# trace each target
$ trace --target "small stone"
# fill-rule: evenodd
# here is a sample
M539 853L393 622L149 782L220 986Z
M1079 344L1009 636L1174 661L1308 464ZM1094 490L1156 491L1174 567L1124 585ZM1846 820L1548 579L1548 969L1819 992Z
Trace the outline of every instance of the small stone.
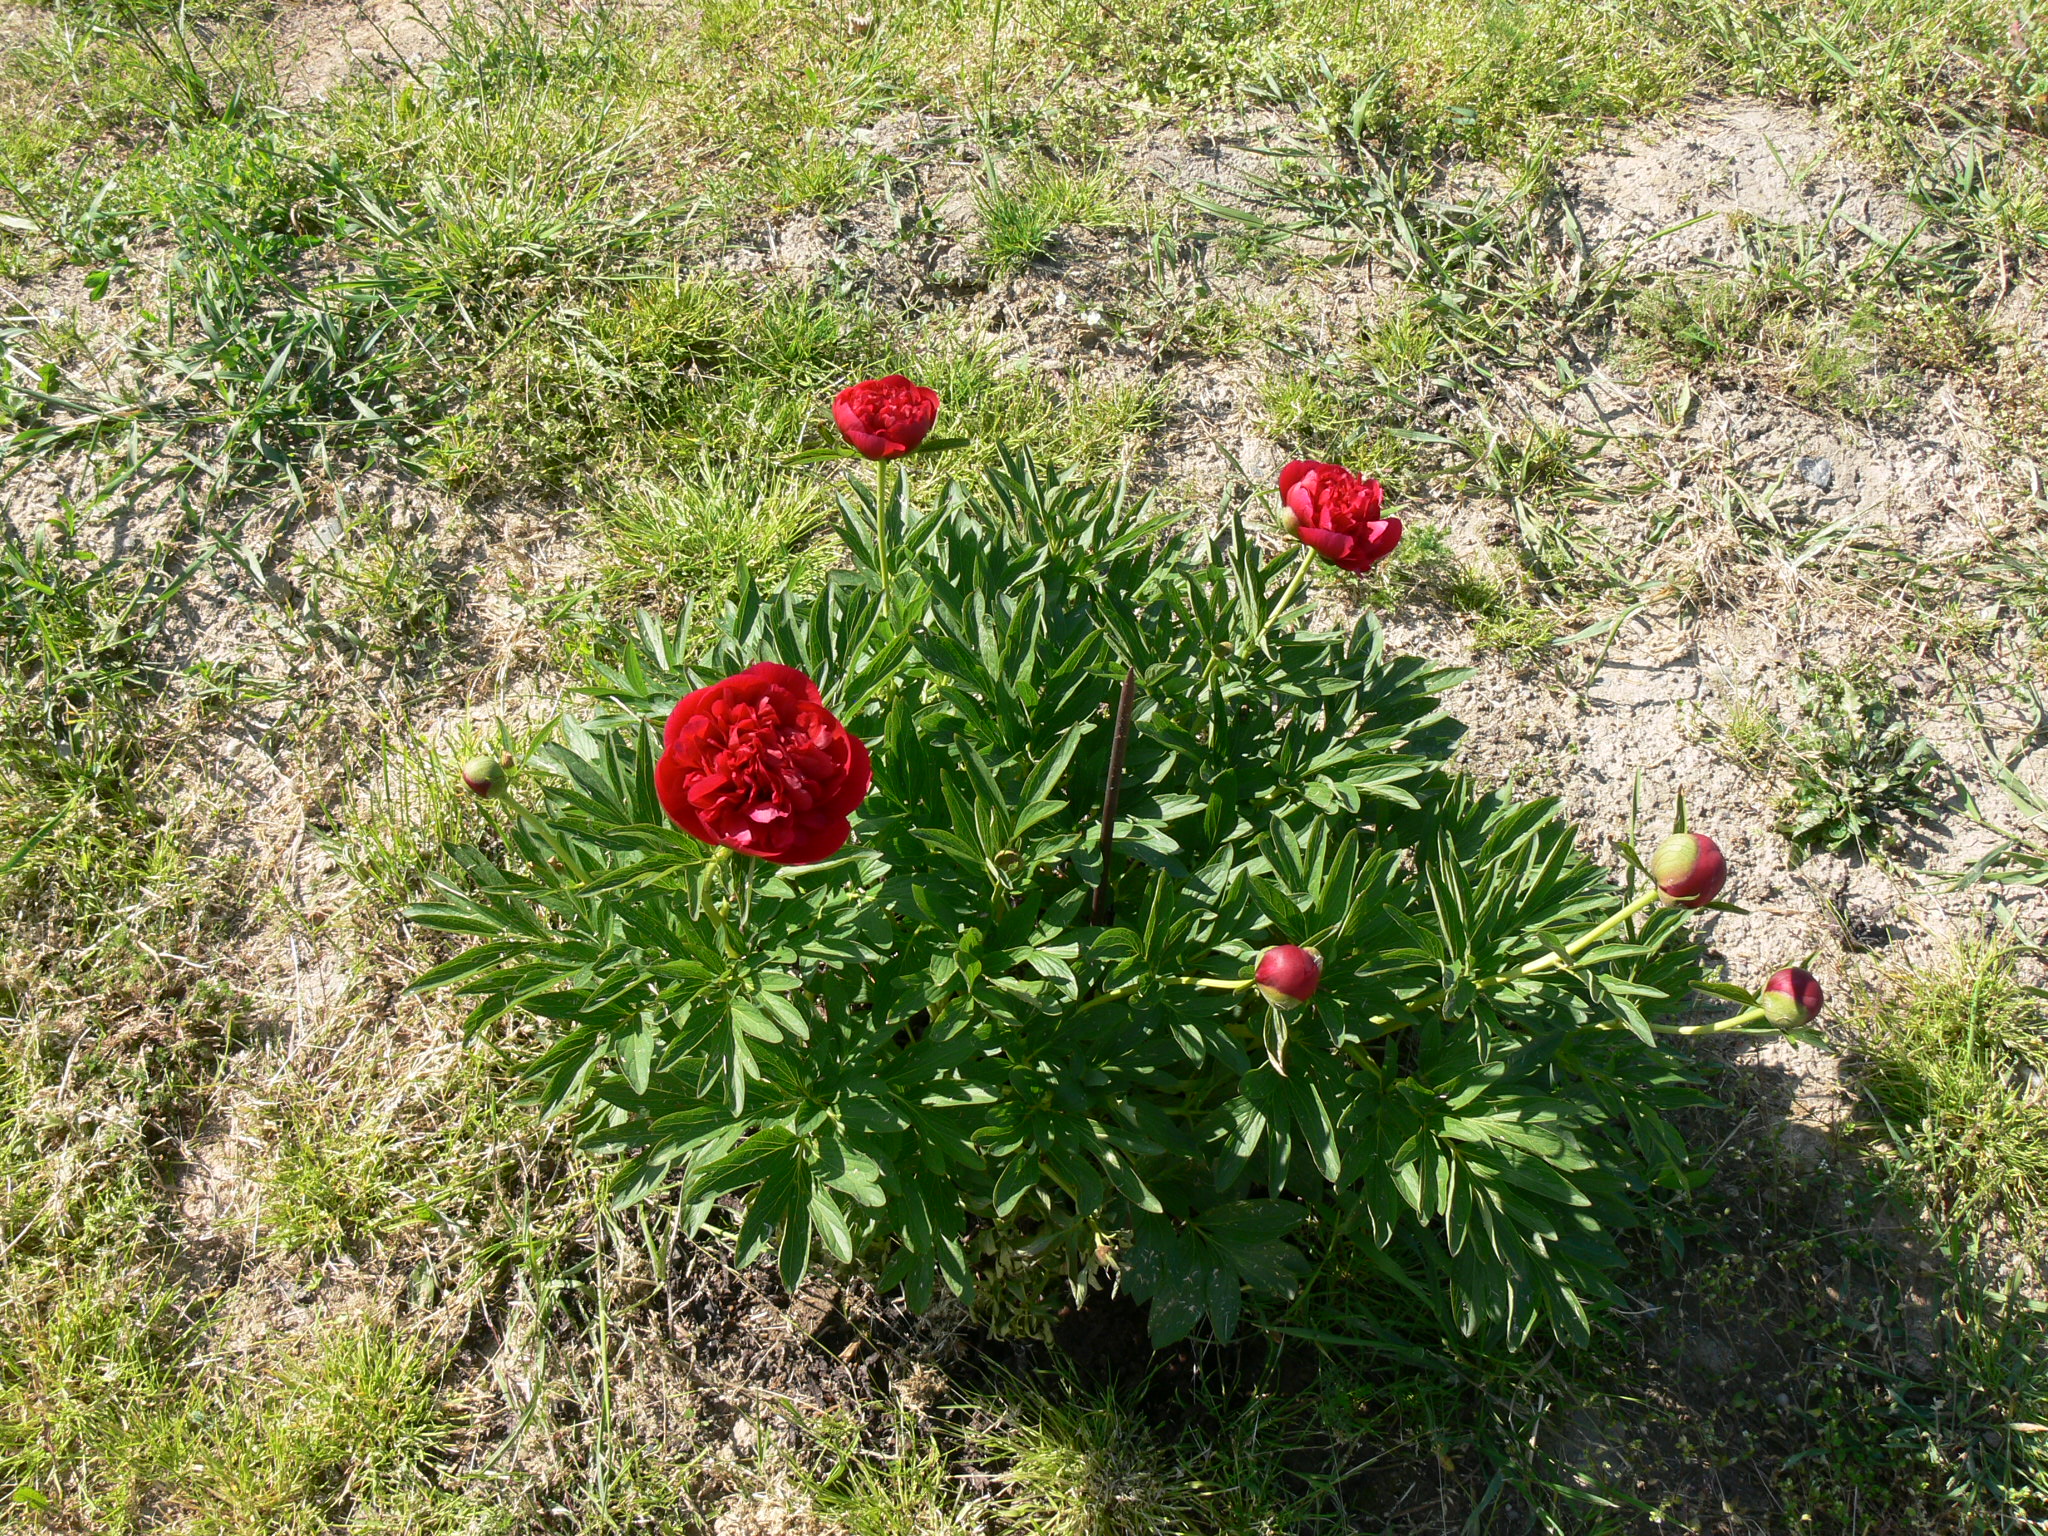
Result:
M743 1417L736 1420L732 1426L731 1437L735 1450L743 1455L752 1454L758 1446L759 1432L752 1420Z
M1805 482L1824 492L1832 490L1836 473L1830 459L1823 457L1801 457L1797 464L1797 475Z

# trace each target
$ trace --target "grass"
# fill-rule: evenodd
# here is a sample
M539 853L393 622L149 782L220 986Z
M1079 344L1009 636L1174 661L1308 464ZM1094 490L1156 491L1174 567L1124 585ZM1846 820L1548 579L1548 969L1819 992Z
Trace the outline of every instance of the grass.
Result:
M991 164L988 180L975 199L981 230L981 261L990 272L1000 276L1015 275L1054 251L1063 232L1070 228L1095 228L1118 222L1120 212L1113 183L1102 170L1077 171L1045 159L1003 172Z
M1862 1060L1858 1072L1876 1128L1910 1186L1938 1205L1943 1222L1960 1231L2001 1230L2024 1242L2037 1235L2048 1212L2048 1110L2039 1089L2048 1064L2048 1024L2036 995L2020 980L2017 955L2008 940L1964 945L1944 964L1899 972L1890 977L1881 1003L1866 1004L1848 1025Z
M268 18L233 7L83 1L33 13L0 65L6 528L0 540L0 1496L24 1530L226 1532L706 1529L779 1504L862 1532L2018 1530L2048 1519L2040 1264L2042 1031L2028 950L2014 937L1922 967L1860 961L1835 1028L1862 1118L1818 1152L1783 1134L1766 1073L1701 1057L1724 1108L1700 1113L1695 1189L1584 1352L1528 1359L1440 1341L1351 1254L1333 1257L1272 1356L1203 1350L1115 1378L1035 1356L946 1355L944 1327L889 1345L785 1339L772 1286L670 1241L660 1201L624 1218L596 1206L586 1161L496 1071L495 1039L397 996L431 954L395 917L460 843L499 824L453 776L470 749L528 751L579 661L637 609L668 622L753 580L819 581L838 559L827 399L848 378L902 369L940 389L948 458L910 464L921 485L989 463L999 441L1139 483L1202 515L1274 453L1333 459L1386 479L1409 534L1385 567L1319 595L1420 629L1455 620L1494 683L1536 689L1566 633L1646 605L1710 639L1845 623L1891 663L2038 675L2040 374L2002 296L2038 282L2047 231L2040 30L1981 0L1512 0L937 3L831 12L721 0L676 19L612 6L457 6L416 61L305 102L279 78ZM1564 197L1573 158L1600 137L1729 91L1822 108L1928 221L1903 247L1852 227L1747 225L1728 269L1654 272L1580 250ZM1946 707L1915 692L1911 716L1875 671L1795 717L1762 698L1726 716L1720 747L1774 784L1801 845L1849 850L1957 825L1921 736ZM1870 529L1818 521L1779 468L1701 434L1734 411L1967 445L1943 412L1985 397L1997 440L1978 501L1943 482ZM1241 107L1276 125L1244 178L1210 138ZM1102 319L1079 349L1028 305L1061 284ZM913 1357L953 1376L915 1411L888 1392ZM975 227L944 230L930 203L967 176ZM2029 749L1983 693L2003 764ZM780 264L796 228L823 242L815 266ZM729 1432L739 1400L762 1428L748 1451ZM1626 389L1656 406L1606 417Z
M1865 419L1903 408L1916 398L1903 381L1903 375L1958 370L1985 356L1989 345L1983 323L1951 288L1952 278L1926 261L1907 261L1902 248L1850 239L1830 227L1785 229L1755 224L1742 229L1742 259L1735 271L1698 278L1666 278L1636 293L1625 317L1645 359L1680 369L1697 378L1750 378L1805 406Z

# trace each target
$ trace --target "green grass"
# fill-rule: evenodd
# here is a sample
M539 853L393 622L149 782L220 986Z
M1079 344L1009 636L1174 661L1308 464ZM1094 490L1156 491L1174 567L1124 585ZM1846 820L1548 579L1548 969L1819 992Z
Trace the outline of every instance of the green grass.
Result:
M981 224L980 247L983 266L996 275L1015 275L1053 252L1066 229L1099 227L1118 222L1120 210L1111 178L1102 170L1078 171L1049 160L1036 160L1022 167L990 167L987 183L976 196L976 210Z
M2018 957L2009 942L1962 946L1943 964L1900 971L1890 977L1883 993L1858 1009L1848 1026L1862 1059L1857 1073L1874 1121L1902 1175L1960 1232L1998 1228L2025 1242L2037 1237L2048 1214L2048 1102L2039 1089L2048 1074L2048 1015L2017 973Z

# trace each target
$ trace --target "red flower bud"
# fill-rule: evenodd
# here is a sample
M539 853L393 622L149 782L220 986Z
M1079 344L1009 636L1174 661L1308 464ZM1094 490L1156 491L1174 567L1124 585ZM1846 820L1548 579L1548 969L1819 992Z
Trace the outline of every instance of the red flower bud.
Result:
M1824 992L1816 978L1804 969L1790 966L1775 973L1766 983L1760 999L1765 1018L1772 1025L1782 1029L1803 1026L1819 1015L1824 1004Z
M1318 990L1322 969L1322 959L1315 950L1284 943L1267 949L1261 957L1255 973L1258 990L1277 1007L1290 1009L1310 1000Z
M489 755L478 755L469 759L462 765L461 774L464 785L474 794L483 798L489 798L501 792L507 783L513 759L508 755L501 758Z
M898 374L856 383L840 391L832 404L835 422L847 442L868 459L889 459L912 451L925 439L936 419L940 402L937 393Z
M1698 833L1676 833L1661 841L1650 857L1648 870L1665 903L1694 909L1712 902L1722 890L1727 874L1725 858L1713 840Z
M1363 479L1339 466L1313 461L1295 461L1282 468L1278 486L1282 504L1280 521L1288 531L1332 564L1362 575L1394 551L1403 532L1400 519L1379 517L1383 499L1382 488L1376 479Z

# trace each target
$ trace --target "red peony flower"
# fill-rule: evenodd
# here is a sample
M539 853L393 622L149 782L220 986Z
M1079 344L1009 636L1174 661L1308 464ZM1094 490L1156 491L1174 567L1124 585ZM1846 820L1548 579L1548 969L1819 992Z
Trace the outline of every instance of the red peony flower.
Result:
M1649 859L1648 870L1665 904L1690 908L1704 906L1718 897L1728 875L1725 859L1716 842L1702 834L1676 832L1659 843Z
M1294 461L1281 470L1278 486L1283 508L1280 519L1287 530L1328 561L1348 571L1363 575L1394 551L1403 532L1400 519L1379 517L1384 494L1376 479L1363 479L1339 466L1313 461Z
M1821 984L1808 972L1796 966L1779 970L1767 981L1760 1000L1767 1021L1778 1028L1798 1028L1810 1022L1822 1011L1825 999Z
M1290 1009L1310 1000L1318 990L1322 969L1322 959L1315 950L1283 943L1268 949L1261 956L1254 978L1259 991L1278 1008Z
M813 680L797 669L765 661L684 697L667 719L664 751L655 770L656 793L666 814L687 833L700 840L782 864L815 864L836 852L850 837L849 814L861 804L873 781L868 750L826 707Z
M937 394L897 373L886 377L859 382L840 391L833 402L834 420L848 443L868 459L886 459L906 454L920 445L934 424L940 403Z

